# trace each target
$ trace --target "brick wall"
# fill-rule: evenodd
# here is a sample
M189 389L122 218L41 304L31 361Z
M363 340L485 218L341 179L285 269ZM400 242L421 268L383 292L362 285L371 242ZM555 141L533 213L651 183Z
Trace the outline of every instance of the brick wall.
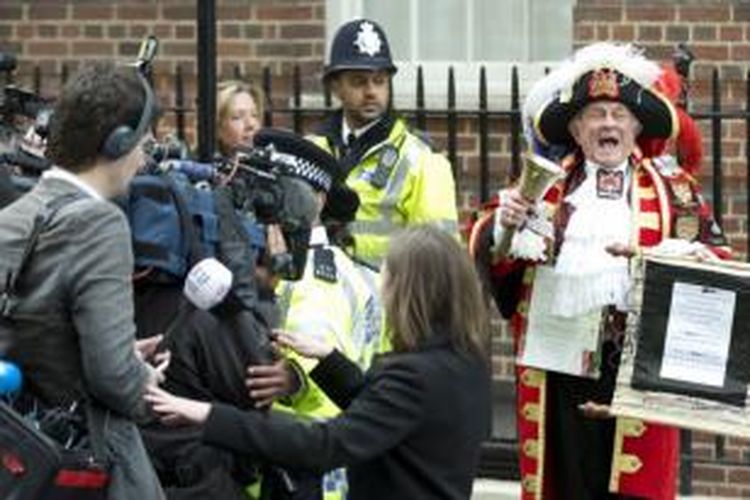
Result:
M59 89L62 73L71 73L84 61L102 59L133 60L142 37L152 33L160 39L160 47L154 68L156 92L165 106L174 105L174 75L179 64L185 75L187 106L194 107L196 96L196 4L195 0L127 1L29 1L3 0L0 4L0 49L15 53L19 58L18 82L29 86L33 81L33 67L38 66L43 74L41 93L54 96ZM288 95L291 83L292 65L299 65L305 89L320 91L319 76L322 65L324 46L324 0L218 0L217 5L217 70L221 78L231 78L237 70L245 77L259 82L263 66L272 68L274 95ZM173 116L167 114L161 130L166 131L174 126ZM191 133L194 128L194 115L190 115L188 123Z
M160 38L161 48L155 67L157 93L165 106L174 105L174 74L178 65L185 71L187 105L193 108L196 96L195 59L195 0L39 1L1 0L0 5L0 49L18 54L20 65L17 77L20 84L32 85L32 67L39 65L43 74L41 92L52 96L57 92L63 70L72 71L84 60L105 58L128 59L135 55L140 38L152 33ZM750 68L750 5L726 0L577 0L574 13L575 46L601 40L634 41L644 46L651 57L668 59L676 43L687 41L698 57L693 67L692 110L703 111L710 107L710 74L717 68L722 82L721 95L725 108L745 109L745 76ZM218 70L221 77L232 77L236 68L245 76L258 82L263 66L272 68L274 104L279 108L288 105L293 65L300 65L304 92L312 94L319 93L325 41L325 0L217 0ZM736 250L743 252L748 228L745 210L745 126L742 120L724 121L722 139L725 216L724 224ZM476 120L462 117L458 125L460 205L464 208L476 206L478 185L478 126ZM693 475L696 494L750 496L750 468L711 466L697 466ZM509 120L494 117L489 123L492 188L504 184L509 166ZM495 337L495 373L502 378L512 376L511 345L505 334ZM696 434L693 448L697 457L715 459L714 436ZM429 118L426 128L438 144L445 147L447 128L444 118ZM726 458L742 461L750 451L745 441L729 439L725 446ZM702 173L705 186L711 183L708 123L703 121L707 155ZM168 132L174 125L174 115L167 114L160 132ZM290 124L289 115L275 114L276 124ZM302 128L310 131L315 120L306 118ZM188 115L188 125L192 131L195 115Z

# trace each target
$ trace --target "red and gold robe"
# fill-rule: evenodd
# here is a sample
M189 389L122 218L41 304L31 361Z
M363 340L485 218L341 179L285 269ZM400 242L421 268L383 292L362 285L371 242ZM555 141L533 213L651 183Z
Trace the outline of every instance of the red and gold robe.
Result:
M711 211L700 195L700 185L681 168L664 169L637 152L629 159L632 171L629 195L631 209L636 210L633 243L642 248L654 246L666 238L694 239L705 243L722 258L730 256L725 238L711 217ZM654 499L671 499L675 497L679 449L678 430L661 425L628 418L616 418L615 439L609 485L610 492ZM519 459L523 499L565 499L565 492L556 490L552 474L545 474L545 468L550 466L551 440L545 436L545 424L548 413L547 402L547 372L517 365L516 374ZM487 281L501 312L508 320L516 351L522 345L536 266L534 262L509 259L492 262L491 251L495 203L491 204L470 230L469 248L481 274ZM545 197L548 213L552 213L557 239L565 232L559 227L566 223L557 211L563 198L577 185L573 179L582 175L583 159L572 155L561 162L568 176L550 189Z

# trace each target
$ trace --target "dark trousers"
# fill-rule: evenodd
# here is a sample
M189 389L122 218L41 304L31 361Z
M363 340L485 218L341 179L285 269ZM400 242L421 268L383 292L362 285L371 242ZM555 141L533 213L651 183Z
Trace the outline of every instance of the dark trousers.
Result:
M553 489L557 498L568 498L580 500L594 500L618 498L626 498L608 493L615 429L615 419L594 419L585 417L578 406L588 401L608 405L612 400L621 348L619 342L608 340L603 343L601 374L597 381L548 371L548 410L547 427L548 443L551 448L548 458L552 464L550 472L553 476Z

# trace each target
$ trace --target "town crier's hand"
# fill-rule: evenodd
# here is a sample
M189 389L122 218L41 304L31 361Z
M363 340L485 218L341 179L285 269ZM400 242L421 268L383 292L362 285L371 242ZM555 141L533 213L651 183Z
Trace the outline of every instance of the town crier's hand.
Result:
M587 402L578 406L579 410L583 413L585 417L595 419L608 419L614 417L611 412L609 405L601 404L596 403L592 401L587 401Z
M499 223L506 228L516 228L522 225L527 219L529 215L533 210L533 203L524 198L521 194L518 188L503 189L499 193L500 200L499 213Z

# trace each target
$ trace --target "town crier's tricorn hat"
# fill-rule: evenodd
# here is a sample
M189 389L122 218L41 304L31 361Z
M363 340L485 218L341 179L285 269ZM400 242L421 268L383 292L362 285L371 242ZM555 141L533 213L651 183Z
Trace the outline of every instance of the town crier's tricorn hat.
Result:
M641 137L670 138L678 132L679 126L675 110L667 98L653 88L662 71L659 65L645 58L640 51L631 45L598 43L581 48L571 58L537 82L530 91L524 104L524 123L534 139L545 145L574 146L575 142L569 131L569 123L588 103L604 100L621 102L634 114L642 126Z

